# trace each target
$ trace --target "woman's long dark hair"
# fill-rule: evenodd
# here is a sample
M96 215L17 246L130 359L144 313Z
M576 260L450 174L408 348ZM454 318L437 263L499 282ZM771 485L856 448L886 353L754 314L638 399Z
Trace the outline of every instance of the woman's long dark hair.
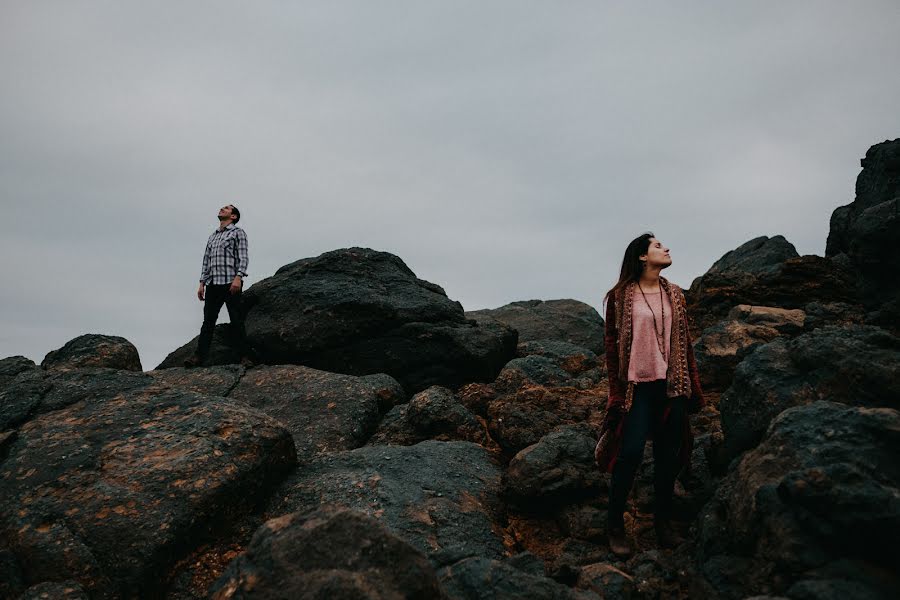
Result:
M638 257L647 253L650 245L650 239L656 236L651 232L645 232L630 242L625 251L618 282L607 293L604 298L604 304L619 290L630 282L636 282L640 279L643 269L643 264Z

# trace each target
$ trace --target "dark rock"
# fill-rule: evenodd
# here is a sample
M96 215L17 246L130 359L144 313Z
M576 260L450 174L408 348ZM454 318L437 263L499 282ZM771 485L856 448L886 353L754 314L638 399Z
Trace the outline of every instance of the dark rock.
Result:
M803 307L806 317L804 321L804 329L808 331L829 325L844 326L864 323L865 313L859 305L836 302L825 303L811 302Z
M386 373L396 378L407 391L416 392L435 384L455 388L467 382L492 380L503 365L514 355L517 339L514 330L496 323L480 326L466 318L460 303L450 300L439 286L419 279L397 256L364 248L352 248L328 252L316 258L303 259L280 268L275 275L253 285L245 294L247 310L246 327L250 341L265 364L300 364L323 370L355 375ZM159 368L178 366L193 352L195 340L168 355Z
M600 596L588 591L574 590L545 577L523 572L504 562L480 557L472 557L458 562L441 570L438 575L447 594L450 598L462 600L584 600L595 599L599 600Z
M29 588L20 596L18 600L88 600L89 597L78 583L73 581L66 581L64 582L45 582Z
M12 356L0 360L0 392L4 387L21 373L38 368L33 361L23 356Z
M387 413L366 445L412 445L428 439L444 441L459 440L469 441L487 446L490 442L486 429L482 422L463 405L450 390L437 386L433 386L413 396L407 405L396 406Z
M598 381L605 373L605 360L600 359L594 352L585 348L566 342L555 340L538 340L534 341L520 342L517 348L517 354L519 358L535 355L551 359L561 368L573 377L584 375L596 376Z
M215 366L214 367L189 369L177 368L151 371L146 373L152 377L154 382L169 387L214 396L228 396L244 375L246 369L239 365Z
M795 583L787 591L787 596L792 600L845 600L851 598L855 600L888 600L896 597L896 590L891 591L895 594L890 596L888 590L881 590L869 586L861 582L842 579L831 579L827 580L806 580Z
M900 217L897 206L900 199L900 138L871 146L861 161L862 170L856 179L856 198L851 204L837 208L832 215L826 249L826 256L845 254L871 279L894 279L891 273L896 273L900 266L896 254L886 250L893 242Z
M810 578L807 573L840 559L850 559L895 573L898 566L895 546L900 530L900 466L895 459L900 447L900 411L888 408L853 407L837 403L820 401L786 410L773 420L763 443L746 453L725 479L699 521L700 558L710 582L716 585L715 574L736 561L715 557L743 557L737 571L724 578L731 591L720 589L728 597L744 597L757 593L782 593L795 582ZM770 588L762 589L763 582L773 582Z
M856 405L875 406L897 406L900 401L900 339L878 328L867 326L823 327L790 340L779 339L758 348L743 360L736 369L733 384L722 397L719 405L727 450L732 457L757 444L774 416L789 407L824 399Z
M428 438L416 430L408 420L408 404L396 405L383 416L376 430L365 444L369 446L392 445L408 446L416 444Z
M406 402L408 397L401 384L394 378L384 373L362 376L361 379L371 386L374 390L379 399L379 407L382 413L388 412L394 406Z
M841 262L817 256L808 255L789 259L777 265L755 272L742 271L734 269L707 273L694 281L686 295L693 331L701 331L725 319L734 307L742 304L790 309L800 309L811 302L829 303L834 302L858 304L859 298L857 289L858 277L852 268Z
M486 309L466 312L466 315L482 323L493 320L507 325L517 330L520 342L556 340L565 342L588 349L600 355L604 352L604 322L595 308L582 302L570 299L544 301L538 300L520 301L511 303L496 309Z
M271 517L291 512L306 512L328 502L363 512L376 518L394 533L428 555L434 565L448 564L469 556L478 556L500 559L504 553L500 523L502 517L498 498L500 469L483 447L467 442L426 441L412 446L368 446L349 451L323 455L298 469L274 496L266 512Z
M436 600L444 597L434 570L424 555L388 531L375 519L355 511L325 507L307 514L289 514L269 521L256 532L245 553L237 558L210 590L210 597L215 600L235 599L258 600L293 598L319 598L333 600L391 599Z
M533 385L554 386L563 384L569 381L570 375L559 366L554 360L541 356L525 356L527 357L513 359L506 364L499 374L493 386L498 390L505 392L514 392L525 385Z
M504 494L519 505L542 511L555 503L568 503L597 492L600 485L601 473L594 462L593 452L597 440L572 427L566 427L542 437L539 442L520 451L511 461L503 477Z
M532 575L541 576L545 576L545 571L544 562L530 552L524 551L510 557L505 561L508 565L518 570Z
M14 379L0 395L0 432L18 427L29 419L48 412L58 410L85 400L102 400L111 399L121 394L145 388L153 384L153 378L143 373L108 369L51 370L47 371L36 369L24 372Z
M320 453L352 449L363 445L375 430L379 419L379 407L384 401L381 395L383 381L325 372L306 367L291 366L263 366L249 369L230 393L230 398L242 401L276 419L287 427L294 437L298 458L302 462L310 460Z
M589 590L598 594L605 600L630 600L634 595L634 577L607 563L595 563L581 568L576 585L579 589Z
M602 414L598 409L605 404L605 389L599 388L557 387L531 384L526 379L520 388L513 390L510 380L496 384L509 391L502 393L491 387L494 396L488 399L489 392L485 389L485 398L480 398L477 388L469 387L460 394L463 401L473 403L484 401L487 405L486 416L490 435L509 457L530 445L537 443L542 437L561 425L585 424L595 431L599 431ZM521 372L510 369L503 372L518 377ZM541 357L528 357L534 359Z
M142 368L136 347L123 337L94 334L85 334L77 337L69 341L61 348L48 353L40 365L45 369L102 368L109 368L141 372Z
M414 429L421 434L431 438L445 433L452 439L468 440L477 443L485 443L487 437L484 428L474 415L459 402L449 389L433 386L413 397L409 402L407 418Z
M695 341L694 350L702 385L703 391L723 391L731 385L736 367L747 355L760 346L769 342L781 335L775 328L763 325L755 325L735 320L728 320L714 325L704 330L701 336Z
M780 234L772 237L762 236L755 238L728 252L713 264L707 274L735 271L756 274L771 272L788 259L800 257L795 247Z
M74 579L91 597L100 598L161 595L161 575L192 548L228 530L228 523L261 499L295 462L294 444L288 432L270 418L236 401L177 391L161 392L150 387L111 396L95 393L49 413L36 414L19 427L16 438L0 466L0 533L21 567L25 584ZM99 378L122 371L93 369Z

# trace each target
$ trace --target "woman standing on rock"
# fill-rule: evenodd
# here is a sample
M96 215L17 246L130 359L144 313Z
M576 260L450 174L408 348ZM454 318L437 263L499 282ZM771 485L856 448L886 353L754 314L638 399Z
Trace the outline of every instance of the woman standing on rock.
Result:
M699 411L705 403L702 392L688 328L685 297L681 289L660 276L661 271L673 263L668 251L652 233L645 233L632 241L626 249L618 282L607 294L605 345L609 382L609 394L601 441L597 449L597 461L601 468L612 473L608 510L608 534L611 550L618 555L628 555L631 550L625 534L623 515L627 498L642 460L646 438L652 438L654 458L654 526L661 547L672 547L678 543L670 522L675 479L682 467L688 464L693 443L688 414Z

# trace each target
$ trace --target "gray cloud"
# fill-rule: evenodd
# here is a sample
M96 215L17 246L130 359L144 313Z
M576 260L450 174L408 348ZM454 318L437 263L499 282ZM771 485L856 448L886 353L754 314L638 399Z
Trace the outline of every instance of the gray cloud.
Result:
M37 360L75 335L90 331L124 335L137 344L147 368L200 329L200 305L193 296L202 248L218 207L229 201L241 207L251 244L251 283L295 259L354 244L397 252L419 276L440 283L469 309L495 306L517 299L573 297L598 305L616 275L624 246L634 235L651 228L673 251L672 279L686 286L724 252L757 235L783 234L803 253L823 253L831 210L852 200L859 158L871 144L900 135L897 4L875 1L849 4L839 2L619 5L585 2L173 3L161 5L121 2L5 3L0 10L0 186L0 251L9 258L3 287L0 355L25 354Z

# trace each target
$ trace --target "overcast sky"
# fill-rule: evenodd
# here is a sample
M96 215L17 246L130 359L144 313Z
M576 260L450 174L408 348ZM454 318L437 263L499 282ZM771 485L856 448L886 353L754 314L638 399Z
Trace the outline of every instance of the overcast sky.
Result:
M469 311L532 298L575 298L599 307L604 293L614 282L627 241L649 228L670 248L674 263L666 275L685 287L727 251L756 236L782 234L803 254L823 254L832 209L851 202L860 159L871 144L900 137L900 1L844 2L529 2L525 1L103 2L0 1L0 251L5 258L0 296L0 356L23 354L36 361L82 332L121 335L136 343L146 370L199 331L203 310L195 295L203 248L222 204L237 204L251 244L250 285L291 261L350 245L395 252L422 278L440 284Z

